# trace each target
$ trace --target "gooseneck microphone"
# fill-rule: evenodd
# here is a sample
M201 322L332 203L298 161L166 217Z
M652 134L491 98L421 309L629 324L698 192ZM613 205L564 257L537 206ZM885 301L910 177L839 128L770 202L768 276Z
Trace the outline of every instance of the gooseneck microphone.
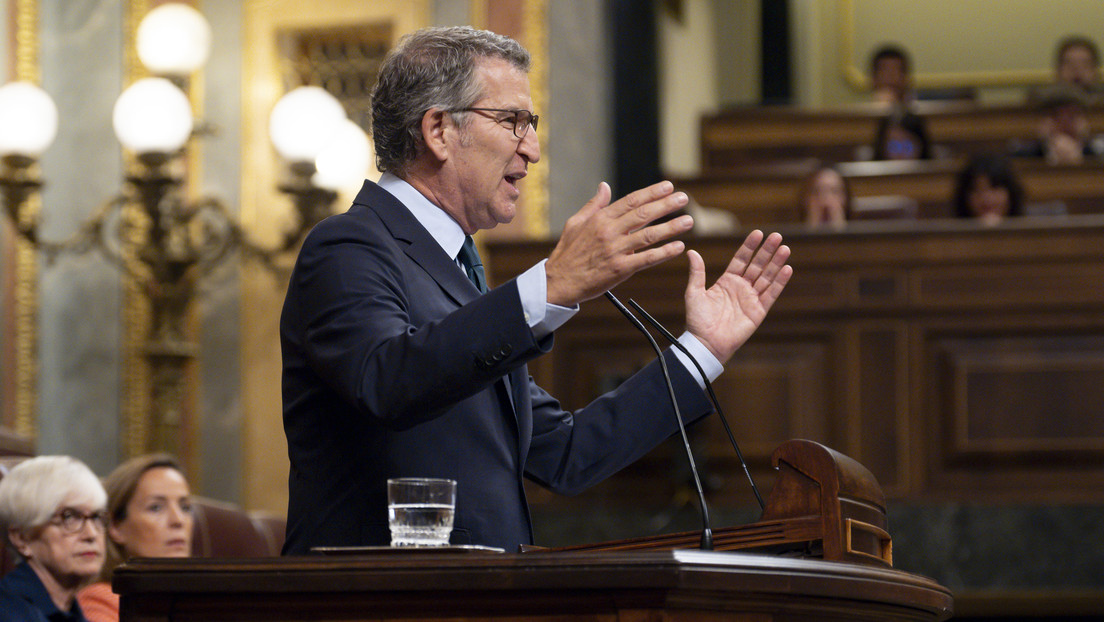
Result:
M693 364L702 378L710 399L720 419L749 482L761 510L765 509L765 504L730 427L712 387L711 383L700 365L683 344L679 342L677 338L637 303L629 298L629 304L639 313L675 347L682 351Z
M684 422L681 414L666 361L660 348L655 340L639 320L610 292L606 290L605 295L616 308L641 332L645 335L657 355L666 384L690 467L697 492L699 497L703 526L700 546L700 550L713 550L713 539L708 510L698 470L696 466L687 435Z

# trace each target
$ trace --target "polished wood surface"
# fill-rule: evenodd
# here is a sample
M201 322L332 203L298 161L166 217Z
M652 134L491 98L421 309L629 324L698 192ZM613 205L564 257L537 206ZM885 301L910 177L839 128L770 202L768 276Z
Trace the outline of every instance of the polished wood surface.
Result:
M138 559L116 569L113 588L122 595L121 622L214 622L234 620L520 620L697 621L728 620L756 622L875 620L945 620L952 614L953 599L949 590L926 578L886 568L748 554L698 551L520 554L444 553L420 551L374 555L244 560Z
M1104 345L1104 216L1021 219L992 229L954 220L854 223L840 233L782 229L793 254L794 278L757 334L735 355L714 387L761 488L771 482L770 452L788 438L812 438L867 466L890 499L1030 503L1104 503ZM604 299L584 303L578 315L557 331L553 352L530 364L536 380L570 408L578 408L655 357L641 337ZM684 463L680 446L666 445L577 500L532 494L533 505L605 504L662 507L675 495L670 466ZM746 507L752 500L739 465L716 416L691 429L699 466L718 481L710 503L720 507ZM614 290L623 301L634 299L677 333L681 329L687 265L679 258L637 275ZM500 283L547 256L552 244L492 242L485 257L493 283ZM733 238L687 238L687 244L704 255L710 280L717 277L738 245Z
M806 109L790 107L749 107L722 111L703 118L701 124L702 171L710 173L768 161L810 158L841 162L856 160L855 147L872 144L880 118L889 113L884 105L871 104L837 109ZM911 110L925 119L931 141L955 155L984 151L1006 152L1011 141L1035 138L1043 115L1038 108L1021 104L981 105L970 102L933 102L916 102ZM1104 107L1094 107L1088 110L1089 125L1096 132L1104 131Z
M764 549L779 553L854 563L892 566L892 541L888 531L885 500L880 487L871 473L852 459L813 441L795 439L782 444L772 455L772 465L778 472L777 480L771 490L759 520L752 524L712 529L712 550L725 551ZM532 552L555 551L612 551L690 549L703 547L702 530L568 546L555 549L534 548Z

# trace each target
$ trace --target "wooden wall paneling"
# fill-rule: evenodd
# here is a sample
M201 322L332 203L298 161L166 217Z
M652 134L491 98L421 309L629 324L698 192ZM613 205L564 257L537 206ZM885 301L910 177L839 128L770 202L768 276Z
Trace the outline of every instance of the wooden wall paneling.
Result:
M1104 481L1104 371L1104 318L1097 313L1078 313L1047 317L1017 314L930 324L924 334L927 420L927 483L923 494L1029 503L1097 500Z
M874 474L882 488L889 496L907 491L909 446L911 442L910 422L912 417L909 394L910 368L908 326L904 321L886 320L857 323L846 328L847 337L845 345L849 366L848 370L847 421L846 451Z
M1036 503L1063 501L1102 502L1104 492L1104 302L1104 216L1073 216L1055 219L1025 219L989 229L968 221L865 222L838 233L785 230L796 274L759 332L731 360L715 386L754 473L770 474L764 463L771 448L788 438L808 438L838 449L868 466L891 498ZM557 333L547 389L580 405L649 358L647 345L609 304L595 299ZM617 289L621 300L635 299L677 333L681 328L686 261L677 259L635 276ZM738 473L718 420L710 419L697 428L695 443L705 448L704 463L723 477ZM668 447L629 470L624 488L652 495L647 477L669 472L678 457ZM687 239L705 257L710 283L729 261L735 237ZM551 246L491 244L489 256L496 267L515 263L515 251L531 265L532 255L549 251Z

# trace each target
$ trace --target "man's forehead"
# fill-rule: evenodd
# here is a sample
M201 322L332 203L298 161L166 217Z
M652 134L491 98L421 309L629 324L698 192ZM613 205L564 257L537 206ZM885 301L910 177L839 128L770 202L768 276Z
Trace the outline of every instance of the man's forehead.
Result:
M530 90L527 72L505 59L485 57L476 62L476 79L480 82L481 99L494 98L521 99L517 104L530 102Z

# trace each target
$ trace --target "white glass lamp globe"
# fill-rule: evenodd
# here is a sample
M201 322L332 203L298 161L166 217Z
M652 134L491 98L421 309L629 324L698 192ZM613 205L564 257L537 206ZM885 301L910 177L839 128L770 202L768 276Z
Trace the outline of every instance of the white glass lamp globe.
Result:
M51 97L41 88L28 82L17 81L0 86L0 155L21 155L37 159L50 145L56 137L58 126L58 111Z
M291 90L276 103L270 117L269 131L274 147L283 158L293 162L313 162L346 120L346 114L340 102L332 95L320 87L304 86Z
M186 76L203 66L209 55L211 43L211 29L205 17L193 7L180 3L165 3L150 11L140 22L136 35L136 45L139 59L152 73L173 76Z
M316 172L311 180L318 187L338 192L360 186L368 173L369 165L372 158L372 149L367 134L353 121L346 119L315 160Z
M114 109L113 124L116 135L123 145L136 153L172 153L183 147L191 135L193 124L191 105L183 91L164 78L146 78L136 82L124 91L117 100Z

